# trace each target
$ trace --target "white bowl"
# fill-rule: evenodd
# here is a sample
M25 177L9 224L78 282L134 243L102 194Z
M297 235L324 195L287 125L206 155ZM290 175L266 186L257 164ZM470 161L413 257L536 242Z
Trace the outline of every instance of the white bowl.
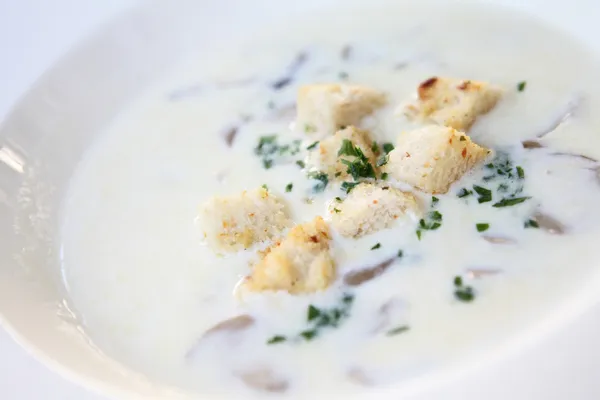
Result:
M239 40L269 21L295 18L335 4L345 6L354 1L318 0L293 1L245 0L207 1L150 2L120 18L66 56L46 73L15 107L0 129L0 252L4 257L0 270L0 314L3 325L15 339L51 368L88 388L117 398L172 399L185 397L175 391L148 380L102 355L84 336L64 301L56 239L59 203L67 182L84 149L98 132L130 101L182 59L228 40ZM566 398L591 399L600 397L600 385L596 381L600 348L594 343L600 332L600 312L595 295L586 293L556 312L556 317L487 358L470 364L464 368L429 376L407 386L383 388L372 392L373 398L397 399L400 392L405 398L426 399L562 399ZM598 16L600 9L593 0L561 0L481 1L487 3L499 3L533 15L571 33L594 51L600 51Z

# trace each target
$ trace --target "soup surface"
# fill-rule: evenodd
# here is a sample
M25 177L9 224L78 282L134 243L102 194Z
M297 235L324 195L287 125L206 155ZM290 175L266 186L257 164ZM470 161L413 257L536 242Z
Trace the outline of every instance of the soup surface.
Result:
M495 9L462 6L434 13L416 6L394 6L326 14L257 36L242 48L232 47L187 63L122 112L86 154L73 177L64 205L61 250L64 280L72 303L87 334L103 352L155 379L189 391L226 396L262 396L271 391L299 397L319 393L340 393L405 381L472 357L479 357L552 315L554 310L582 289L594 271L595 254L592 250L600 232L600 181L597 161L600 157L600 119L590 111L600 106L600 88L595 77L599 64L570 38L532 20ZM359 127L369 131L383 153L383 143L395 143L399 133L424 126L397 113L398 107L413 98L418 84L433 76L487 81L504 89L502 97L489 113L479 116L467 134L476 143L492 150L491 155L453 183L447 193L432 195L389 181L414 195L424 205L428 221L408 218L388 228L357 238L344 238L332 229L331 254L336 264L336 278L326 290L300 294L277 291L250 292L238 289L269 240L236 252L218 252L205 243L200 205L215 196L233 195L265 186L270 193L283 201L294 225L322 216L329 221L332 204L348 196L337 181L320 179L303 167L316 139L295 123L298 86L317 83L361 84L386 93L388 103L362 120ZM360 283L349 282L349 274L382 266L378 275ZM277 143L272 153L258 150L261 139ZM323 315L333 316L334 322L321 320Z

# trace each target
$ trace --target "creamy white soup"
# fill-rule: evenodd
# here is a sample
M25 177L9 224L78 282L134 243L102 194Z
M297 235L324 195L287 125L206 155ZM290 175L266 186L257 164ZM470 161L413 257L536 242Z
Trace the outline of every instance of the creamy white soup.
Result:
M600 105L600 88L595 77L599 64L570 38L533 20L492 8L456 6L448 10L393 6L386 9L349 10L319 16L261 34L242 47L227 47L187 63L121 113L82 158L64 202L61 251L65 286L85 332L103 352L154 379L187 391L230 397L281 395L302 398L330 393L349 393L409 380L484 354L540 323L578 292L595 270L593 248L600 233L600 118L591 112ZM500 99L457 136L491 152L450 183L448 190L429 191L384 173L401 135L432 125L442 129L443 122L409 118L403 110L426 80L447 78L488 84L501 89ZM355 124L371 136L373 174L350 162L343 181L310 165L311 154L338 129L320 133L296 120L296 101L299 87L324 83L362 86L383 94L386 100ZM329 229L326 253L335 270L320 290L248 290L244 286L268 246L277 246L295 225L309 222L321 215ZM206 233L213 215L203 211L210 199L240 196L243 191L266 193L283 204L290 224L261 241L244 243L233 251L216 248ZM339 209L362 181L407 194L419 204L420 214L407 213L381 229L344 236L333 222ZM353 147L339 150L339 158L357 152Z

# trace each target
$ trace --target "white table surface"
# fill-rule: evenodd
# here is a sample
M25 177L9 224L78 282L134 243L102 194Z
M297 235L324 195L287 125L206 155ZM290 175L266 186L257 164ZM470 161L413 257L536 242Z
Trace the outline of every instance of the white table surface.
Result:
M105 22L137 2L136 0L0 0L0 121L4 119L12 105L43 72L84 36L88 35ZM101 400L100 396L94 395L56 375L31 357L13 342L6 332L0 328L0 400Z

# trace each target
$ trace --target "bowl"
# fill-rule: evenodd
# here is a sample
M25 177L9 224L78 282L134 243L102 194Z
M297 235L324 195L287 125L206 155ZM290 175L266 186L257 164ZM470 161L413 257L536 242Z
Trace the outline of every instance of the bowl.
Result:
M243 41L272 23L282 29L288 21L305 20L327 8L350 9L350 5L361 1L309 0L302 2L258 0L252 1L228 0L220 2L202 1L148 2L123 15L83 42L48 70L17 103L0 128L0 206L1 252L4 256L0 269L0 314L3 327L24 347L47 366L80 385L113 398L166 399L192 398L180 390L149 379L104 355L86 336L68 302L60 267L62 254L58 237L61 203L71 176L86 149L100 132L129 104L173 69L195 54L209 53ZM591 288L582 292L533 329L529 330L484 358L472 360L459 368L428 375L408 383L375 389L370 394L375 398L437 399L471 399L596 398L600 390L595 378L600 352L594 341L600 332L600 313L597 296ZM476 1L530 15L570 34L593 52L599 52L597 16L600 11L591 0L560 1L556 0L502 1ZM432 10L439 3L431 0Z

